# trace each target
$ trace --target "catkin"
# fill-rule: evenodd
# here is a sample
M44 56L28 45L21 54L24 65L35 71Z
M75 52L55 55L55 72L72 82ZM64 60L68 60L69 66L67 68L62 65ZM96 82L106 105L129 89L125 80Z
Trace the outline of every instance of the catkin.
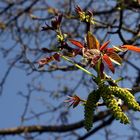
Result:
M112 113L116 120L120 120L120 122L125 124L129 123L129 119L128 118L124 113L120 107L119 105L118 107L118 103L117 100L116 100L114 95L108 92L107 93L103 92L105 93L102 93L102 97L104 102L109 109L111 109Z
M99 92L97 91L92 91L89 95L87 101L85 105L85 112L84 116L85 114L85 119L84 124L87 131L88 131L92 128L93 120L94 115L93 115L97 105L97 103L100 98Z
M135 97L126 89L118 87L112 86L108 86L107 88L108 92L112 93L114 95L119 98L123 100L124 102L128 107L128 108L132 109L136 111L140 111L140 107L136 100L135 101Z
M126 124L130 123L129 119L128 118L119 105L118 101L117 100L118 98L122 100L124 103L124 104L128 106L128 108L133 109L135 111L140 111L140 107L135 98L127 89L115 86L111 86L103 85L104 84L100 85L99 89L95 91L92 91L89 95L87 101L85 105L85 122L84 120L85 127L87 130L88 132L91 128L93 123L93 119L94 115L93 115L97 105L98 100L102 97L103 100L106 106L111 110L113 115L116 120L120 120L120 122Z

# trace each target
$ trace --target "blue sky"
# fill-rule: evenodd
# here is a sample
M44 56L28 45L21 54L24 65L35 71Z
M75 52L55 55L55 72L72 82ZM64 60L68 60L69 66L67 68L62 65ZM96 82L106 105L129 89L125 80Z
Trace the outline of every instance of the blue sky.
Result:
M22 118L20 118L23 113L24 108L26 101L23 97L21 97L18 93L22 91L26 96L28 93L27 86L26 88L27 83L31 81L31 80L37 73L29 75L28 75L23 71L17 68L13 68L7 78L4 87L3 93L0 97L0 109L1 113L0 118L0 128L9 128L18 126L21 124L20 119ZM41 102L42 99L46 99L47 101L54 102L56 107L61 101L62 103L65 98L64 98L58 101L57 100L53 100L49 98L49 95L42 93L34 92L30 95L32 96L31 103L31 104L28 110L28 115L31 116L30 110L34 110L38 112L41 111L45 110L45 108ZM45 74L39 78L38 81L43 82L44 86L47 87L47 90L55 89L58 86L60 81L57 81L54 79L49 74ZM69 118L70 122L75 122L84 118L83 110L83 106L78 106L78 107L74 109L70 109L70 116ZM117 131L120 134L130 134L132 133L128 130L129 126L130 125L127 126L123 125L118 122L114 121L110 128L109 129L115 131L113 132ZM34 119L30 121L25 122L24 125L39 124L49 124L47 123L53 124L53 122L49 121L52 117L49 113L49 115L45 116L47 115L42 116L41 120L38 120ZM4 59L1 52L0 53L0 64L1 62L0 71L0 80L2 79L9 65L7 64L7 60ZM80 78L80 76L81 72L77 71L79 72L75 72L67 73L74 76L72 77L77 77L76 81L72 83L68 76L65 81L61 81L62 84L66 84L72 87L74 87L77 82ZM86 91L84 88L80 87L75 93L81 97L86 98ZM99 132L94 136L93 137L88 139L88 140L97 139L104 139L104 130ZM115 44L119 44L121 43L117 36L116 35L112 35L111 37L111 41ZM9 46L13 43L11 39L9 38L2 45L9 48ZM122 86L127 87L131 87L131 81L127 80L120 84L122 84ZM16 136L12 136L7 138L7 140L21 140L22 138ZM128 67L128 71L134 75L132 76L136 76L136 71L133 69L129 69L132 67ZM58 76L58 77L64 74L63 72L57 72L52 74L54 75L52 76ZM86 131L84 129L80 129L82 130L79 130L80 134L84 134ZM13 53L9 55L11 55L12 58L17 53L18 49ZM136 62L139 65L139 61L135 61L132 57L131 59L132 62ZM44 139L46 138L45 133L41 136L43 140ZM48 2L53 5L52 1L49 0ZM118 137L118 140L121 140L121 138ZM114 76L115 79L118 76ZM125 140L124 136L123 140ZM50 133L48 136L47 137L49 137ZM123 73L126 74L126 72ZM57 112L56 115L58 115ZM139 113L136 114L139 115ZM67 105L66 108L67 110Z

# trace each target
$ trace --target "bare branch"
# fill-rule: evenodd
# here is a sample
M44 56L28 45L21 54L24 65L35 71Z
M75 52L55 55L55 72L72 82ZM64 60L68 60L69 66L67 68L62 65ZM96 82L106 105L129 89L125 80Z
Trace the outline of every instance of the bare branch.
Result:
M37 133L52 132L61 132L61 133L70 131L78 129L83 127L84 125L84 121L83 120L76 123L65 125L55 126L57 125L51 126L39 125L25 126L21 126L14 128L0 129L0 135L15 135L23 133ZM104 112L100 112L98 115L94 116L94 118L93 122L96 122L100 120L104 119L109 115L111 114L109 112L111 111L106 111Z

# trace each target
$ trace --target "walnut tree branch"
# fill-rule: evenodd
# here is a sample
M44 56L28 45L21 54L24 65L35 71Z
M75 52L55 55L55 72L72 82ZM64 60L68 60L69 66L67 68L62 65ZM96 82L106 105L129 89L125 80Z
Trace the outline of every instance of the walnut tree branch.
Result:
M46 126L47 125L39 125L25 126L21 126L13 128L1 129L0 130L0 135L16 135L24 133L36 133L57 132L62 133L78 129L83 127L84 125L84 120L82 120L76 123L65 125L58 125L60 126L55 125L51 126L53 125L48 126L50 125ZM101 120L104 119L110 115L110 111L103 111L105 112L100 112L98 115L94 116L94 118L93 123Z

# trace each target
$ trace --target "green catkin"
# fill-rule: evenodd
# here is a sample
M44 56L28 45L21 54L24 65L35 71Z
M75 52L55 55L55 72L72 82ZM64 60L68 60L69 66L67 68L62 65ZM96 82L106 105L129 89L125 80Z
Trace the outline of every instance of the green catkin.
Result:
M118 107L118 103L116 99L115 100L115 96L108 92L105 91L101 93L103 94L101 95L104 101L104 102L109 109L111 109L113 116L117 119L115 120L120 120L120 122L125 124L129 123L129 119L128 118L124 113L120 107L119 105Z
M100 85L99 89L90 93L88 97L87 101L85 105L85 119L84 124L85 122L85 127L87 130L88 132L91 128L93 123L93 114L96 108L98 100L99 100L101 96L103 100L106 105L112 112L112 113L116 120L120 120L120 122L126 124L130 123L129 119L128 118L124 112L122 110L118 103L116 98L119 98L124 101L124 102L128 107L128 108L132 109L136 111L140 111L140 107L135 98L127 89L118 87L116 86L112 86Z
M97 105L98 100L100 99L100 95L98 91L99 90L95 91L92 91L88 96L87 103L86 101L85 108L85 115L84 113L85 117L85 121L84 122L85 128L88 132L92 127L93 121L93 115Z
M126 89L118 87L112 86L108 86L106 90L108 90L108 92L112 93L114 95L119 98L123 100L124 102L128 107L128 108L132 109L136 111L140 111L140 107L136 100L135 101L135 97Z

